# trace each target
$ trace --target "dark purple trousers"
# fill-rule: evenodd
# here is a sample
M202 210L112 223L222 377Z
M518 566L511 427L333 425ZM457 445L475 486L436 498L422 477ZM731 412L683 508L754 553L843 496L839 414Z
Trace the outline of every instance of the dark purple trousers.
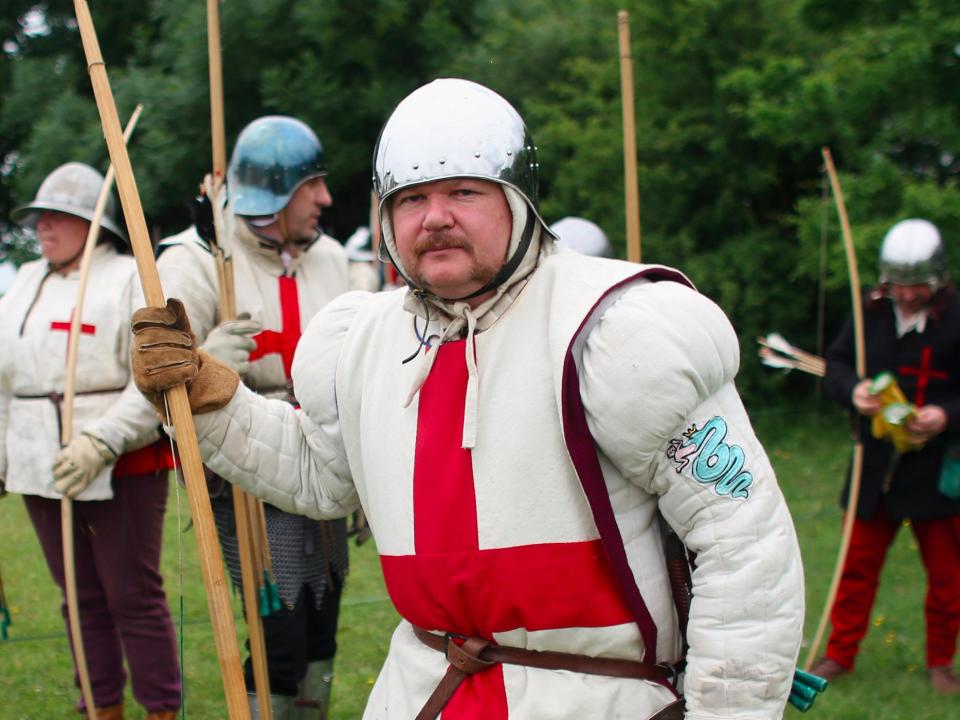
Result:
M74 532L77 591L83 641L95 704L100 707L122 703L126 678L124 655L129 667L134 698L149 712L179 709L181 702L181 680L177 654L177 642L159 571L162 542L162 527L168 491L168 478L166 470L150 474L113 479L114 498L106 501L74 501ZM50 572L64 593L64 567L62 554L60 501L24 495L25 504L40 541ZM66 601L60 607L67 623Z

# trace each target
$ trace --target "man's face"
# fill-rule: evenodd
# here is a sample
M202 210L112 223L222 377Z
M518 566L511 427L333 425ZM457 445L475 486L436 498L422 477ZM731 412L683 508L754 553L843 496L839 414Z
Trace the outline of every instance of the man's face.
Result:
M332 205L332 198L323 177L315 177L304 182L296 189L285 208L281 211L286 228L287 238L295 242L310 242L316 235L320 217L323 209Z
M90 225L89 221L71 214L53 211L41 211L37 219L36 232L42 254L53 266L60 266L75 258L75 262L61 270L70 270L74 265L79 263L79 254L84 244Z
M505 262L512 229L512 214L501 186L495 182L465 178L455 178L420 184L400 191L393 197L389 209L399 258L408 276L419 286L442 298L449 299L464 297L478 290L492 280ZM484 296L469 301L474 307L484 300Z
M897 307L906 315L912 315L917 313L924 309L929 303L932 297L933 293L929 285L925 283L920 284L902 285L894 284L890 286L892 296Z

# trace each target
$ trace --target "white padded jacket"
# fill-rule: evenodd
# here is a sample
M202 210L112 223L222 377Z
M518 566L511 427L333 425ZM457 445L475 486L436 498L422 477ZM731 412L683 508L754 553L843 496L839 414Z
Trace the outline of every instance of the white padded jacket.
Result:
M783 713L801 637L803 614L802 568L793 526L771 467L733 385L739 349L729 322L713 303L681 283L635 280L638 266L561 252L546 256L507 311L474 339L479 393L476 444L470 451L459 449L465 382L464 341L445 344L416 399L403 407L417 368L400 363L419 342L401 290L372 296L356 292L338 298L315 318L300 343L293 370L302 413L240 388L226 409L195 417L203 455L215 471L279 507L314 517L338 517L362 504L374 533L392 600L404 618L366 708L365 719L413 717L446 670L444 658L415 640L410 622L430 630L488 634L502 645L636 659L651 656L636 625L617 599L598 547L598 531L570 459L570 436L565 437L564 361L572 357L586 416L631 570L658 631L655 652L658 660L676 659L679 640L656 518L657 509L697 557L684 689L689 720L779 718ZM500 702L510 718L649 717L673 698L664 687L648 682L503 666L496 682L480 679L455 702ZM458 490L445 484L451 478L469 483ZM421 336L439 335L443 328L420 329Z

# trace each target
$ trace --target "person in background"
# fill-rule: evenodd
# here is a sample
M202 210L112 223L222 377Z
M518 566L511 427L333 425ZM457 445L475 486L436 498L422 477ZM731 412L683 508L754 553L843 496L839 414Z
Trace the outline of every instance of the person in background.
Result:
M248 124L239 135L228 166L227 189L229 201L224 211L225 242L230 248L234 268L236 305L240 320L221 320L216 267L207 243L193 227L160 243L158 265L166 295L181 298L199 342L206 350L243 376L244 382L254 392L298 407L291 380L291 365L300 336L313 316L332 299L349 289L348 258L340 243L323 233L319 225L324 210L332 204L323 147L313 130L294 117L264 116ZM348 567L345 521L320 522L264 503L269 550L282 607L262 618L274 718L327 718L332 682L340 598ZM212 505L224 554L235 586L241 587L239 552L230 486L214 477ZM244 664L254 718L257 710L251 658Z
M959 472L960 442L960 295L947 279L943 244L937 227L923 219L908 219L894 225L884 238L880 254L880 287L866 298L864 312L867 378L856 375L853 326L850 318L828 350L825 389L832 400L855 415L864 450L861 491L856 509L847 507L848 483L841 498L846 512L856 512L850 548L831 615L832 629L825 655L810 671L831 680L853 672L860 641L865 637L886 554L901 526L908 523L918 545L928 579L926 601L926 662L932 687L939 693L960 694L960 685L953 671L960 620L960 486L947 490L950 471ZM906 423L907 436L919 449L900 453L886 440L871 436L870 420L882 411L881 399L872 390L874 376L890 372L917 411Z
M53 579L65 594L60 499L73 498L75 565L82 637L98 720L122 720L127 664L134 696L152 720L173 720L182 702L176 638L159 571L164 517L172 458L167 439L161 440L155 412L130 382L129 352L131 336L128 310L144 304L135 266L124 235L115 222L112 197L101 222L100 240L93 252L80 327L72 440L61 449L61 426L68 333L77 298L80 262L103 177L90 166L72 161L53 170L41 184L33 201L15 210L12 218L36 233L42 257L21 266L10 289L0 300L0 485L22 496Z

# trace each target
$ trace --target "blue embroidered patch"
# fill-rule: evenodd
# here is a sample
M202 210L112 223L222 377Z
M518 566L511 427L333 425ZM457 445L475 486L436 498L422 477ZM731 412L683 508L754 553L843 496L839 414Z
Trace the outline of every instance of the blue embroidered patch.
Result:
M728 429L726 421L718 416L714 416L699 429L695 424L683 433L683 438L671 439L665 453L674 463L676 472L680 473L690 463L692 477L701 484L714 484L714 490L718 495L747 500L753 479L751 472L743 470L746 458L741 447L724 442Z

